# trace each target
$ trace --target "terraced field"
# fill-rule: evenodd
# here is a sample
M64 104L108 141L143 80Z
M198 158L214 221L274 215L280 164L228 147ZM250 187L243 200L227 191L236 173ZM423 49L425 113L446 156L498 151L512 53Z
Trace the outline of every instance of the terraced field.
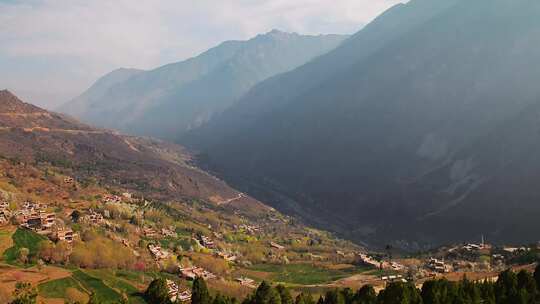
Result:
M20 248L26 248L30 251L28 256L30 260L37 254L39 243L47 238L40 235L29 230L23 229L17 229L11 237L13 242L13 246L9 248L4 251L3 256L4 261L11 265L20 264L18 260L18 256Z

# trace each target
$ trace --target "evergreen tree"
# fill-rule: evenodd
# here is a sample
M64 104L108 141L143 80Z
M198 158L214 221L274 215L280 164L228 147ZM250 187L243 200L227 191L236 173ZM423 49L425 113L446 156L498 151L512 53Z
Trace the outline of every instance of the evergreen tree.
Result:
M265 281L263 281L259 286L255 292L254 300L254 304L281 304L281 299L279 294L278 291Z
M378 304L422 304L422 298L419 292L414 285L407 283L396 282L388 285L384 290L379 293L378 300Z
M325 295L324 302L324 304L345 304L345 300L342 293L338 289L328 291Z
M295 300L295 304L315 304L315 302L311 294L306 294L302 292L297 296Z
M211 304L212 300L210 295L206 284L203 278L199 277L198 277L194 280L192 288L192 296L191 303L194 304Z
M377 300L377 295L374 289L371 285L365 285L358 290L354 296L354 302L358 304L376 304Z
M424 304L442 304L441 299L440 289L439 285L440 285L439 281L428 281L423 284L421 292L421 296Z
M534 274L534 278L536 282L537 286L537 290L539 290L540 292L540 263L539 263L536 268Z
M537 289L536 282L533 276L529 272L525 270L521 270L517 275L518 287L519 291L524 290L527 292L528 299L527 300L531 303L533 303L537 296Z
M276 286L276 290L277 290L280 296L281 302L281 304L293 304L294 302L294 301L290 293L286 287L280 284Z
M344 300L345 304L353 304L354 299L355 295L351 288L346 287L340 291Z
M516 299L518 295L518 283L516 274L511 270L507 270L500 273L495 284L496 304L502 304L511 303L512 299Z
M148 302L150 303L171 304L167 284L165 279L161 278L157 278L151 282L145 293L145 296Z
M483 299L485 304L495 304L496 302L496 298L495 294L494 285L486 279L479 287L480 289L482 299Z

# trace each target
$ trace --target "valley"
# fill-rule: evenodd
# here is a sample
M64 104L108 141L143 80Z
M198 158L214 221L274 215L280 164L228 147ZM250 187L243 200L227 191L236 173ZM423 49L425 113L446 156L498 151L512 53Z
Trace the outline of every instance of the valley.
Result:
M0 49L0 304L481 304L540 304L540 135L540 2L533 0L477 0L299 1L198 1L191 3L159 0L154 3L54 1L0 1L0 40L6 45Z

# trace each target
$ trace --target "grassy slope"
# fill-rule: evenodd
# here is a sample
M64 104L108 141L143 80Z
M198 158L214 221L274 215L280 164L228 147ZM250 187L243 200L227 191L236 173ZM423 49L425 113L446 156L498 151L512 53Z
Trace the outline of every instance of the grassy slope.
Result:
M307 285L327 283L349 276L354 272L359 272L360 269L353 267L350 269L330 269L310 264L303 264L300 263L296 264L281 265L269 264L263 264L255 265L250 269L252 270L271 273L271 280L291 284L296 284Z
M124 293L128 296L129 303L136 304L142 304L146 303L143 298L141 292L129 282L123 278L127 272L123 272L119 273L109 270L105 269L99 270L88 270L87 273L96 278L101 280L108 286L116 290L120 291ZM136 281L141 279L139 275L135 275L134 280Z
M29 248L29 258L35 256L38 250L38 246L41 241L46 239L44 237L27 229L18 229L12 236L13 241L14 245L6 250L3 255L5 261L10 264L17 264L18 253L21 248Z
M84 291L80 284L76 280L71 277L67 277L69 278L64 278L46 282L38 285L38 291L40 296L47 298L64 298L65 296L66 289L70 288L74 288L80 291Z
M81 270L77 270L73 272L73 277L80 282L85 289L93 291L96 295L99 300L105 304L108 303L115 303L121 301L121 295L117 292L103 283L103 281L99 279L89 275Z

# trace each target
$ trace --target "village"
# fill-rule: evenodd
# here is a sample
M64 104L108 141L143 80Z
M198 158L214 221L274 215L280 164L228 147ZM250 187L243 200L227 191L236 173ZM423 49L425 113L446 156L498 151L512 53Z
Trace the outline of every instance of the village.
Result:
M295 226L289 217L280 215L270 208L263 216L250 217L226 205L182 205L182 209L150 201L126 191L101 194L98 200L91 204L71 203L60 206L27 200L20 202L5 200L0 201L0 227L13 227L45 237L53 246L63 244L68 256L95 238L96 232L100 239L106 239L129 255L135 264L144 265L143 269L153 269L167 276L167 286L171 301L189 302L191 297L190 282L199 277L215 288L232 283L226 292L242 290L243 295L255 288L269 275L294 287L303 288L359 287L366 284L381 288L392 282L414 282L421 285L424 280L443 277L453 280L460 279L465 275L477 280L489 279L498 271L516 264L518 258L537 248L496 246L486 244L483 240L477 244L468 243L440 248L421 255L411 256L407 254L370 251L313 230L307 231L301 226ZM320 281L305 281L301 276L289 278L280 276L281 272L297 268L302 271L314 271L326 273ZM77 263L77 259L57 261L42 257L39 251L34 254L34 259L44 258L48 263ZM222 217L227 213L230 219L216 221L213 216L218 214ZM65 178L64 183L68 185L77 184L73 178ZM335 265L342 265L343 271L331 270ZM176 216L185 220L174 220Z

